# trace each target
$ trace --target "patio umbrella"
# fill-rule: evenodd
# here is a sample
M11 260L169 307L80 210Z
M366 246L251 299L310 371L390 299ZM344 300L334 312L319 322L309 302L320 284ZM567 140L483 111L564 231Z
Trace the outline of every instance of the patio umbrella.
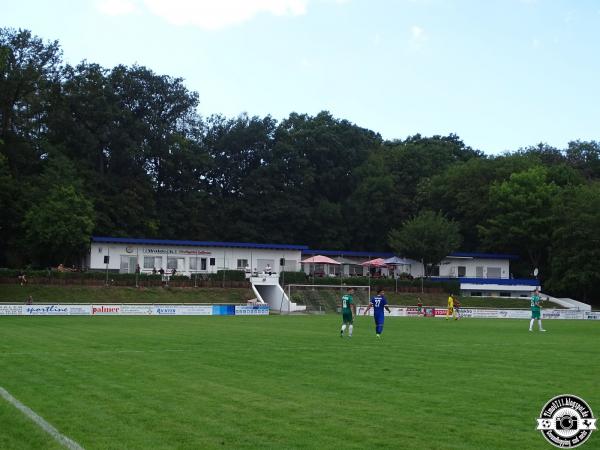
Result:
M311 257L301 261L301 263L310 264L325 264L340 265L340 263L331 258L324 256L320 255L316 255L316 256Z
M377 258L361 263L362 266L373 267L385 267L386 265L385 260L382 258Z
M404 258L400 258L396 256L389 258L384 261L386 265L411 265L414 261Z

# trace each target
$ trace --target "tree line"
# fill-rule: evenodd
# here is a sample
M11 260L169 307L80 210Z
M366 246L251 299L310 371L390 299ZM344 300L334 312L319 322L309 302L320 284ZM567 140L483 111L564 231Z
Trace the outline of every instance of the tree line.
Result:
M420 220L430 224L441 221L459 235L447 243L464 251L508 252L521 256L513 266L514 276L529 276L536 267L545 285L553 293L587 300L600 298L600 237L600 142L573 140L563 150L542 144L492 156L466 145L457 135L424 137L417 133L404 139L384 140L381 135L324 111L313 116L294 112L280 122L271 116L201 117L197 111L200 98L177 77L156 74L149 68L137 65L108 68L84 60L75 67L64 63L59 42L46 41L27 30L0 28L0 267L33 267L75 262L87 251L90 235L307 244L312 248L384 251L408 247L401 234Z

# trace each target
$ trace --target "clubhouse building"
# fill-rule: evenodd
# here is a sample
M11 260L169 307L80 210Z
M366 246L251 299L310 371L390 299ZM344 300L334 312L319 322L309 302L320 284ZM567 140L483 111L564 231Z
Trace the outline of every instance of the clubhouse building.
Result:
M202 241L148 239L94 236L91 240L86 266L91 270L105 270L122 273L135 273L138 266L140 272L149 274L162 269L166 274L193 275L200 276L222 270L241 270L259 272L270 270L276 273L284 271L304 271L307 276L327 277L352 276L395 277L419 278L424 275L423 263L411 259L398 257L392 253L316 250L301 245ZM527 297L538 284L536 279L513 279L510 272L510 261L517 259L516 255L456 252L445 258L438 267L433 267L433 277L441 279L460 279L462 295L510 297ZM301 262L311 258L315 261L333 260L333 262Z

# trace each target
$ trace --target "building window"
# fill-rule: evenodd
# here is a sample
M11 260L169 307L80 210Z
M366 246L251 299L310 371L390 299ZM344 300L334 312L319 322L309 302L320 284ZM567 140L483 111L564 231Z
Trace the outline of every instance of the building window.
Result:
M157 270L161 268L162 266L162 257L144 256L143 263L144 270L145 269L149 269L151 270L156 268Z
M137 257L135 256L125 255L121 255L120 265L120 269L119 272L122 273L135 273L135 271L137 263Z
M191 257L189 261L190 267L190 271L206 271L207 263L207 258Z
M509 292L500 292L500 297L511 297L511 293Z
M466 275L466 266L459 266L457 267L458 277L465 277Z
M210 266L215 266L216 262L216 259L214 258L210 258Z
M479 278L483 278L484 274L484 270L483 266L476 266L476 277Z
M249 268L248 260L246 259L237 259L237 269L239 270L243 270L248 266Z
M501 276L501 268L499 267L488 267L487 270L487 278L500 278Z
M438 277L440 273L440 266L438 265L434 265L436 266L432 266L430 270L431 271L430 276Z
M176 269L178 271L185 271L185 258L173 257L168 257L167 260L167 269L170 270Z
M474 291L472 291L470 295L474 297L480 297L482 296L482 292Z

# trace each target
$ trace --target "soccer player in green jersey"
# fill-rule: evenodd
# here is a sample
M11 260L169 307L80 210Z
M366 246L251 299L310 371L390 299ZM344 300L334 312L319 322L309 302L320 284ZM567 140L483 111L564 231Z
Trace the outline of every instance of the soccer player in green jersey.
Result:
M353 301L353 297L354 289L349 287L346 294L342 296L342 318L343 322L340 333L340 337L343 337L345 331L348 326L348 337L352 337L353 329L353 319L356 314L355 305Z
M533 329L533 325L536 318L538 320L539 330L543 332L547 330L542 328L541 314L540 307L541 298L539 294L539 290L535 289L533 294L531 298L531 307L532 317L530 321L529 329L530 333Z

